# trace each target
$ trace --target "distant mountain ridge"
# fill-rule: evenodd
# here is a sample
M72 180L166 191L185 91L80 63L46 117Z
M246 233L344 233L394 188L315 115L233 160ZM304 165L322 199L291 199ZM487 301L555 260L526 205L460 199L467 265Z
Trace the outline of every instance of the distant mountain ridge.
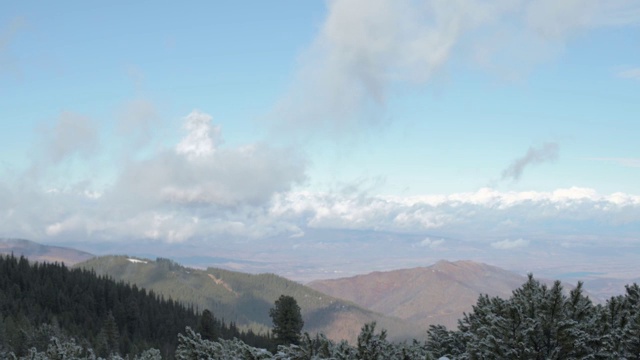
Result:
M76 264L90 259L94 257L92 254L71 248L57 246L45 245L28 240L11 238L0 238L0 254L9 254L13 253L16 257L23 256L32 261L45 262L57 262L72 266Z
M324 333L329 339L355 341L364 323L376 321L379 326L388 330L390 337L397 339L424 338L426 330L400 319L387 316L371 311L351 302L335 298L274 274L263 274L255 275L213 268L201 270L184 267L168 259L149 260L122 256L105 256L91 259L75 266L87 269L93 269L97 275L107 275L117 280L121 280L155 292L173 300L194 304L201 310L209 309L216 317L235 322L239 326L246 326L258 331L271 329L271 322L268 313L277 298L282 294L294 297L301 308L305 325L303 330L312 334L319 332Z
M493 266L471 261L440 261L432 266L372 273L339 279L313 281L305 286L273 274L250 274L213 268L202 270L187 268L167 259L152 260L122 256L107 256L96 258L91 254L73 249L57 246L42 245L28 240L0 238L0 253L26 256L31 261L64 263L94 269L98 275L105 275L134 284L175 300L194 304L201 310L209 308L216 316L259 331L269 329L272 325L267 311L281 294L294 296L301 305L306 324L304 331L325 333L330 339L354 341L362 325L376 320L380 328L386 328L393 339L423 338L429 325L442 324L453 329L464 312L469 312L481 293L506 298L526 280L524 276ZM591 279L585 283L607 292L620 286L617 279ZM568 290L573 285L565 285Z
M481 293L506 298L525 281L525 277L497 267L471 261L440 261L432 266L373 273L340 279L312 281L308 286L321 292L356 303L371 310L410 321L425 329L431 324L442 324L452 329L457 327L457 320L462 317L464 312L470 312Z

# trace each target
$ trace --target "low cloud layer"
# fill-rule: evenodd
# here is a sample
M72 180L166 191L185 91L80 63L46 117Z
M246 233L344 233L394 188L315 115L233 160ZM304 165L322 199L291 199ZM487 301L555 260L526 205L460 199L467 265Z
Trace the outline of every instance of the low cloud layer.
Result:
M193 113L183 119L187 125L196 117L202 120L196 127L186 127L187 132L179 143L192 139L198 144L207 143L207 151L179 152L184 147L167 148L141 160L131 160L112 185L98 192L89 182L72 183L63 188L40 188L21 183L0 182L0 236L24 237L42 241L118 241L134 239L167 243L191 241L216 243L233 239L258 241L275 236L295 238L300 245L305 242L305 231L328 229L423 235L417 246L438 249L449 244L448 237L483 243L494 249L508 249L522 247L541 239L566 244L580 244L585 241L606 244L640 243L640 196L621 193L602 195L591 189L574 187L548 192L503 192L487 188L475 192L407 197L371 196L346 192L325 193L295 190L305 179L305 162L290 151L259 144L230 148L208 142L221 134L205 113ZM189 149L204 149L199 146L184 146Z
M565 236L579 238L605 235L610 238L620 235L619 230L626 231L640 227L640 196L617 193L609 195L601 195L591 189L574 187L567 189L559 189L553 192L501 192L486 188L475 192L436 196L404 197L353 197L313 193L291 193L277 197L271 209L273 215L281 219L289 219L305 226L319 228L384 231L406 233L435 233L478 241L486 241L500 237L542 236L551 237ZM581 229L576 224L591 224ZM630 232L625 235L635 236Z
M509 179L517 182L521 177L525 169L530 166L553 161L557 159L559 151L559 145L556 143L546 143L537 148L531 146L525 155L513 161L502 173L502 180Z

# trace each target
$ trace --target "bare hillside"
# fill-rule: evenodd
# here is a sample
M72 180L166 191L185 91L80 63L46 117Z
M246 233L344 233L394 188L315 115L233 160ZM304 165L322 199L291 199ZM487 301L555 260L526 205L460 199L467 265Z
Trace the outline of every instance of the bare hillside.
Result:
M457 325L457 321L465 312L469 312L481 293L492 296L509 297L512 291L518 287L525 281L525 277L493 266L469 261L458 261L454 262L440 261L433 266L374 273L339 279L314 281L308 284L311 288L335 297L351 301L377 312L411 321L425 329L432 324L441 324L453 329Z

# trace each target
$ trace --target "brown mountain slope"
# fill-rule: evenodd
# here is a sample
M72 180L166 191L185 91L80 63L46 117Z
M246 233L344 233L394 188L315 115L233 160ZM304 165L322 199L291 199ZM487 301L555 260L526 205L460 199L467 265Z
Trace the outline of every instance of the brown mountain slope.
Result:
M0 254L9 254L13 253L16 256L22 256L27 257L30 261L45 262L55 262L64 263L69 266L91 259L95 256L85 252L70 248L40 244L32 241L21 239L0 239Z
M432 324L441 324L454 329L457 325L457 321L465 312L469 312L481 293L492 296L509 297L512 291L520 286L525 281L525 277L493 266L467 261L458 261L454 262L440 261L432 266L383 272L377 272L348 278L314 281L308 284L309 287L332 296L348 300L377 312L411 321L425 329Z

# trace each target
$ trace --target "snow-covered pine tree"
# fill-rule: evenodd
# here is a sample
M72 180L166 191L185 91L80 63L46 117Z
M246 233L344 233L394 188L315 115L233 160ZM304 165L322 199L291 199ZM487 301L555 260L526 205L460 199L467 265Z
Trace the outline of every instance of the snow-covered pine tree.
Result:
M456 358L465 353L465 344L463 338L462 333L458 331L449 331L444 325L431 325L427 333L427 338L426 349L437 358L444 357Z
M266 350L252 347L237 339L229 340L220 339L217 341L211 341L202 339L201 335L193 331L190 327L185 328L186 335L179 334L179 344L175 354L177 360L198 360L202 359L215 360L265 360L272 359L273 355Z

